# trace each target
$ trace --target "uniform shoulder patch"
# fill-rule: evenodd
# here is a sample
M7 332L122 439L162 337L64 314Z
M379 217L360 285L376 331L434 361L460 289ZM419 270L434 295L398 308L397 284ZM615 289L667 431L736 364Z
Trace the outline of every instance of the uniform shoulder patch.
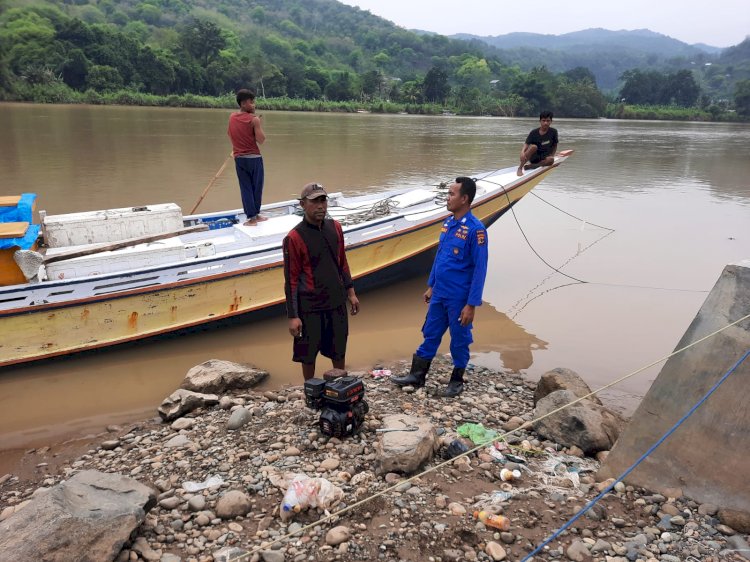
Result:
M486 231L484 230L477 230L476 233L477 244L480 245L484 245L486 242Z

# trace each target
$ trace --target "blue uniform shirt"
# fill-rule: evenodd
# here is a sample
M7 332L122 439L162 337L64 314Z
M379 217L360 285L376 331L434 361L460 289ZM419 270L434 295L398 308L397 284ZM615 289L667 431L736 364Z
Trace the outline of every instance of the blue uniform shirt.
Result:
M488 259L488 242L486 230L483 224L469 212L458 221L451 217L445 220L442 226L437 253L427 284L432 288L432 297L438 299L457 300L469 305L478 306L482 304L482 293L486 275Z

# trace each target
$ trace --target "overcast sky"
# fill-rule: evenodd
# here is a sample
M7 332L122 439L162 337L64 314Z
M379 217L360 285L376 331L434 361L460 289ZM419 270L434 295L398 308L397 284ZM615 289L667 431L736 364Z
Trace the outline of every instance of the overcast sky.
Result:
M482 36L501 35L513 32L529 32L556 35L591 28L618 30L648 29L691 44L702 43L719 47L733 46L743 41L750 32L750 1L746 0L634 0L609 1L605 0L568 0L564 2L532 2L496 0L340 0L345 4L359 7L407 29L419 29L449 35L457 33L469 33Z

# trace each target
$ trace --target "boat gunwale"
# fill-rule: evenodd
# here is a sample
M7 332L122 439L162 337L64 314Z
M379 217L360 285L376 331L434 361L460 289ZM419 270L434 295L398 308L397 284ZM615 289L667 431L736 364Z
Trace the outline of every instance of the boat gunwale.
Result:
M0 319L19 315L50 311L103 301L112 301L141 294L145 295L178 288L187 288L191 286L250 274L254 272L282 267L283 260L241 269L139 288L118 292L105 293L63 301L28 305L23 307L0 310ZM94 277L86 277L67 280L59 280L37 285L49 289L73 286L94 281L100 281L144 275L181 267L185 263L175 263L165 266L157 266L132 272L117 272ZM541 169L541 173L525 175L510 187L500 185L496 191L471 205L472 210L503 196L507 196L530 181L546 175L566 159L566 154L552 165ZM397 238L435 225L443 221L450 214L444 209L439 216L401 230L347 246L347 251L368 246L386 239ZM245 257L278 249L274 247L248 251L218 258L213 256L190 262L190 266L209 266L213 263L225 261L229 258ZM380 221L363 223L345 231L346 234L404 219L404 215L396 215ZM0 297L20 291L17 285L0 290ZM437 239L435 243L420 251L390 263L395 264L436 246ZM226 316L251 312L258 309L245 309ZM377 270L358 275L355 279L369 275ZM185 220L198 217L197 215L185 216ZM19 286L28 291L29 284ZM265 308L273 304L263 304L260 308ZM279 206L285 206L284 202L280 202ZM481 177L480 181L489 181Z

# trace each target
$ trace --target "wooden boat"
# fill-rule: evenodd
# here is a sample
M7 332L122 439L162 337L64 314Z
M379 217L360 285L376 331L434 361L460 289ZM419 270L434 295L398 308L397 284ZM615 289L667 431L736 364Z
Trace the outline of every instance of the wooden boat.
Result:
M242 226L244 216L240 210L181 217L178 206L166 205L51 216L40 210L43 254L17 251L14 256L23 266L27 278L36 275L30 282L0 286L0 367L115 345L251 314L274 313L282 309L284 300L281 244L284 236L301 220L298 200L265 205L262 212L270 219L253 227ZM349 264L358 292L429 270L443 220L448 216L445 204L446 187L435 186L350 197L337 193L329 194L329 214L343 224ZM571 155L572 151L560 152L552 166L531 170L518 177L514 166L479 177L472 211L488 227ZM22 262L30 255L40 261L30 264Z

